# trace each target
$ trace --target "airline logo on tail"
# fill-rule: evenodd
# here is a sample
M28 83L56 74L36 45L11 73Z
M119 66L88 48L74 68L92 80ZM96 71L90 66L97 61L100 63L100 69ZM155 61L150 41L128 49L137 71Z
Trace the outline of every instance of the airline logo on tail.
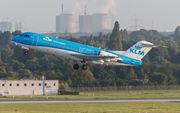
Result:
M130 48L130 53L134 53L135 54L144 56L144 51L141 51L142 47L140 47L139 45L134 47L136 48L134 49Z
M138 45L139 46L135 46L135 47L137 50L141 50L143 48L141 47Z

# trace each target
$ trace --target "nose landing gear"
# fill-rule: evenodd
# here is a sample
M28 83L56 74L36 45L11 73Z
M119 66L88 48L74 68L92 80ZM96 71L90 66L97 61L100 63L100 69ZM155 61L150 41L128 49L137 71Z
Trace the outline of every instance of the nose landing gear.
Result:
M24 55L27 55L29 53L26 51L25 50Z

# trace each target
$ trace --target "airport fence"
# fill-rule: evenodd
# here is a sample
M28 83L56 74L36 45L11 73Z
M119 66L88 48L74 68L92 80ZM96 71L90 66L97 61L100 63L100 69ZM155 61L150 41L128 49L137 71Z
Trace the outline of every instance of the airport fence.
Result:
M140 90L180 90L180 85L150 85L152 86L148 85L143 85L145 86L117 86L101 87L72 87L71 90L74 90L80 92L86 92L101 91L125 91Z

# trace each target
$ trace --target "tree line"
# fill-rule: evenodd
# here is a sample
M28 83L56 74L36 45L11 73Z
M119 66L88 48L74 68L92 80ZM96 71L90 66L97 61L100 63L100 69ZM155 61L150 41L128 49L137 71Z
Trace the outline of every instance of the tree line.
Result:
M92 34L87 38L75 38L71 36L58 37L62 39L84 44L96 47L100 47L109 50L121 50L125 51L139 40L146 40L158 45L164 45L169 47L167 48L153 48L143 59L143 65L135 67L115 66L105 66L90 64L88 64L89 69L85 71L80 69L75 71L73 68L74 60L66 60L66 58L61 57L48 54L40 52L34 52L34 50L29 50L29 55L24 55L23 52L24 51L20 46L16 46L10 39L14 36L21 35L21 31L10 32L8 31L4 32L0 32L0 79L7 79L11 80L20 79L39 79L44 76L48 79L58 79L62 83L68 84L71 87L77 87L106 86L114 86L137 85L171 85L180 84L180 27L178 26L175 30L174 34L167 36L161 34L156 30L148 30L142 29L138 31L134 31L129 34L126 29L122 30L119 30L119 23L115 22L114 28L112 32L113 33L105 34L100 33L97 37Z

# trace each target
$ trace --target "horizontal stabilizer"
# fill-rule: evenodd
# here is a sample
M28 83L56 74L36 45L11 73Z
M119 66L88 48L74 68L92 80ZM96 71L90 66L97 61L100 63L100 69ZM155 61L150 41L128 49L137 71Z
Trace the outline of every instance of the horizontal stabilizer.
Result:
M167 46L159 45L151 44L147 43L143 43L141 44L147 47L162 47L169 48Z

